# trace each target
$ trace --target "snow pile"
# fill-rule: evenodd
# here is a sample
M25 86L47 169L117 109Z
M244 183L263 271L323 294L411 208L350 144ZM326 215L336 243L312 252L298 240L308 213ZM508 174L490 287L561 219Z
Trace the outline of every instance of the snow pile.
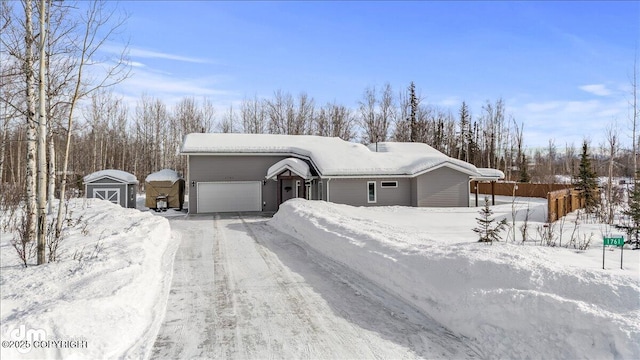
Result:
M269 225L298 239L302 243L347 266L410 303L451 330L474 341L487 358L619 358L640 359L640 286L638 276L640 252L625 251L625 270L619 270L619 249L609 260L607 270L601 269L601 240L585 253L563 248L553 248L501 242L491 245L477 243L473 231L477 209L472 208L452 209L402 208L359 208L323 202L295 199L284 203ZM495 213L502 217L511 211L511 204L494 206ZM532 210L541 212L531 218L542 218L543 203L534 204Z
M150 174L145 178L145 182L160 181L167 181L172 183L172 184L181 179L181 178L176 171L169 169L164 169L157 172Z
M19 265L18 257L9 242L13 234L2 233L0 264L1 268L0 281L2 307L0 311L2 343L1 359L19 358L143 358L149 355L164 316L172 276L173 260L180 240L172 236L167 219L131 209L126 209L103 200L91 199L72 199L69 208L71 220L60 248L61 261L25 268ZM20 344L22 349L8 348Z

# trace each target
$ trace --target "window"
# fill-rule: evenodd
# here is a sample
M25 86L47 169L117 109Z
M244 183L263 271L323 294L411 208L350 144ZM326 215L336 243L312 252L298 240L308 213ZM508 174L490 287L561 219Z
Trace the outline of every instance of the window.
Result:
M398 182L396 181L382 181L381 183L381 187L384 188L397 188L398 186Z
M376 203L376 182L374 181L369 181L368 183L367 181L368 195L368 203Z
M317 199L319 200L323 200L323 181L321 180L319 180L318 185L318 195Z

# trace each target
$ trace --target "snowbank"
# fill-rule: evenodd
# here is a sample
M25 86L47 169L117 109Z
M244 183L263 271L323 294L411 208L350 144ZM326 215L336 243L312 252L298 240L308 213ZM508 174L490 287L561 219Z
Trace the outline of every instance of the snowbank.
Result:
M168 220L132 209L126 209L106 201L94 199L74 199L70 204L72 222L60 247L62 260L40 266L21 267L15 252L9 243L12 234L3 234L0 244L2 248L0 282L2 306L0 312L2 342L1 359L57 358L85 359L96 358L143 358L149 355L164 316L172 276L173 260L180 238L173 238ZM23 341L20 345L29 347L17 350L8 346L15 340Z
M438 213L439 209L385 208L357 208L317 201L307 201L297 199L285 202L269 224L277 229L298 239L304 244L347 266L412 304L453 331L474 340L487 358L589 358L596 359L617 358L640 359L640 289L638 277L639 252L625 251L626 262L632 264L628 270L600 269L598 262L598 247L582 253L567 249L514 244L502 242L492 245L477 243L472 232L475 209L441 209L447 216ZM396 211L403 214L397 221L382 221L374 219L393 218ZM495 206L498 211L508 209L511 205ZM438 234L428 231L431 227L439 229Z

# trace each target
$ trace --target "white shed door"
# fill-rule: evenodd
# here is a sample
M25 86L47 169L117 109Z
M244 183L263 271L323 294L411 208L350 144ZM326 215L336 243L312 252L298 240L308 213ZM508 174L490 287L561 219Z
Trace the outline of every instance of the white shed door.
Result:
M250 182L220 182L198 183L197 208L197 213L226 212L257 211L262 211L262 197L261 195L262 181L252 181Z
M103 189L93 189L93 197L96 198L110 201L111 202L120 205L120 189L116 188L105 188Z

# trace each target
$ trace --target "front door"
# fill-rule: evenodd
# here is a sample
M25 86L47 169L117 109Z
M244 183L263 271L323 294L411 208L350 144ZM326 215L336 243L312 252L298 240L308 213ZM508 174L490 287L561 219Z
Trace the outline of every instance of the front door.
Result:
M278 194L279 205L290 199L295 198L305 198L307 192L305 186L305 181L301 177L293 176L278 176L279 190L279 196Z

